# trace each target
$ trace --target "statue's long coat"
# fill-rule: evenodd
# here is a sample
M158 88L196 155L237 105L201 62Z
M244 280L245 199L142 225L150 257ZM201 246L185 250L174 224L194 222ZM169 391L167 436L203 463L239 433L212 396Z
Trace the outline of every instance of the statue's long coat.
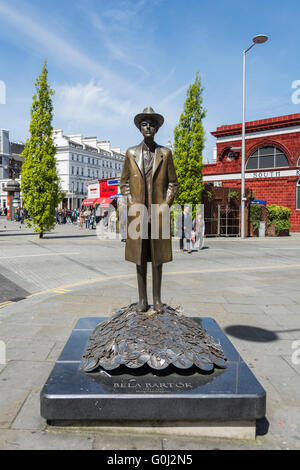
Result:
M167 204L171 206L176 195L178 187L178 183L171 150L162 146L156 145L152 171L152 180L150 186L150 199L149 204ZM133 204L145 204L146 181L143 170L143 162L142 143L137 146L132 147L127 150L120 183L120 187L122 195L127 197L127 210ZM159 217L159 239L150 239L151 248L152 262L157 265L172 261L172 251L171 236L166 239L162 238L162 218ZM127 235L125 254L125 259L139 265L142 265L142 238L132 239ZM128 215L127 222L128 225L136 218Z

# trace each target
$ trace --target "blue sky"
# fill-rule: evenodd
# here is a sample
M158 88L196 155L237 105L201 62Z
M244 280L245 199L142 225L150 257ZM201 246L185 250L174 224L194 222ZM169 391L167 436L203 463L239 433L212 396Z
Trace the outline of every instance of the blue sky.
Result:
M300 112L300 105L292 102L292 81L300 80L299 59L299 36L300 2L293 0L251 0L216 0L212 2L205 0L46 0L42 2L35 0L0 0L0 79L6 83L6 104L0 104L0 128L10 129L11 138L24 141L28 135L30 109L35 80L41 69L44 59L48 61L49 81L55 92L55 111L53 125L67 132L81 132L87 136L97 135L100 140L110 140L113 146L125 149L141 140L140 134L133 124L133 116L148 105L165 116L165 123L156 138L158 143L167 144L169 137L173 138L173 130L183 109L187 87L195 78L196 71L200 72L204 89L203 98L207 113L204 123L207 138L204 156L211 159L215 140L209 133L220 125L241 122L242 108L242 51L248 47L256 34L263 33L269 36L269 42L254 47L247 55L247 104L246 119L250 120Z

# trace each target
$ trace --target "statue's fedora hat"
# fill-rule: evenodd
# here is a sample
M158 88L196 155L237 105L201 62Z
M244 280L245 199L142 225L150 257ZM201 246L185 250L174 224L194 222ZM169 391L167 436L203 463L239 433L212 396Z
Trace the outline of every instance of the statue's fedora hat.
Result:
M158 122L158 128L162 126L164 122L164 118L163 116L159 114L154 112L153 108L149 107L148 107L144 109L142 113L136 115L134 119L134 121L135 125L139 128L141 122L146 118L151 118Z

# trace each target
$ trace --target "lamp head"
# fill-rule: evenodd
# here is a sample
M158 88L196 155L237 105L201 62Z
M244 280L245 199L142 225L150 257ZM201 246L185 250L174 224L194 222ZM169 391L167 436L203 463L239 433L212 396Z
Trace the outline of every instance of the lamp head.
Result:
M253 39L253 43L257 44L261 44L267 41L268 39L269 38L265 35L259 34L261 35L256 35Z

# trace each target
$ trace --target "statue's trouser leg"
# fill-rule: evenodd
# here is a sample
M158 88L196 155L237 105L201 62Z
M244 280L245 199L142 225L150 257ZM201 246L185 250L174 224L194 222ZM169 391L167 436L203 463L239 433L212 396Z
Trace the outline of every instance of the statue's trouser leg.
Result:
M138 286L139 300L137 307L138 312L139 311L146 311L148 310L147 289L147 261L143 261L141 265L136 265Z
M158 310L162 307L161 296L161 291L162 271L162 264L158 265L156 265L152 263L152 267L153 297L154 310Z

